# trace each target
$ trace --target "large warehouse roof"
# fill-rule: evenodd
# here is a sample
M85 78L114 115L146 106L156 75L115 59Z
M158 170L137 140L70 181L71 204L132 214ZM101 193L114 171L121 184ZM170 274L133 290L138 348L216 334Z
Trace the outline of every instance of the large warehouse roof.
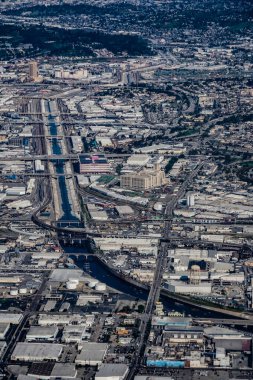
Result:
M17 360L32 361L39 360L37 361L48 360L57 360L60 356L62 352L63 347L61 344L43 343L27 343L19 342L16 346L12 355L12 360Z
M95 380L106 379L106 378L110 379L121 380L119 379L124 379L128 372L129 367L125 364L117 364L119 363L113 364L103 363L99 369L99 370L95 377Z

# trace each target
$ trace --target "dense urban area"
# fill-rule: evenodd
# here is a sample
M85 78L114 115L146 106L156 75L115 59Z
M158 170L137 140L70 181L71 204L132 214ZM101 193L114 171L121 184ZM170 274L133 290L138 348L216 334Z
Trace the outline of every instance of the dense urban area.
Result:
M0 5L0 337L0 378L24 380L178 380L253 379L253 139L253 2L249 0L1 0Z

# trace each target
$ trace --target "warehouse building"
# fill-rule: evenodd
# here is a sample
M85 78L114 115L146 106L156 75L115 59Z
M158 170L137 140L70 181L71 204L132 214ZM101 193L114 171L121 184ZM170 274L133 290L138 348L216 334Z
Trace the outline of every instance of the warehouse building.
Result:
M75 363L81 365L90 365L92 366L101 365L106 354L108 347L109 346L105 343L95 343L87 342L83 347L80 353L81 354L78 354L76 358Z
M129 216L134 214L134 212L132 208L130 206L126 205L121 205L119 206L115 206L115 209L118 215L121 217Z
M137 154L130 156L127 161L127 165L134 166L144 166L150 161L150 157L148 155L140 154Z
M0 341L0 359L2 359L4 353L7 346L7 343L4 341Z
M59 344L45 343L28 343L18 342L11 357L12 360L17 361L46 361L44 360L53 361L58 361L62 353L63 349L63 345Z
M99 208L94 204L92 204L88 203L86 206L90 215L91 219L99 221L106 221L108 220L108 216L106 212L107 211L102 210Z
M12 186L14 187L9 187L6 191L6 195L11 196L18 196L25 195L26 193L26 186Z
M99 369L95 376L95 380L124 380L128 374L129 368L126 364L116 364L118 363L113 364L103 363Z
M79 174L78 176L77 174L78 185L81 187L88 187L90 184L89 177L87 177L84 175Z
M16 276L12 276L8 275L10 276L0 276L0 284L17 284L21 282L21 281L20 277Z
M212 290L212 288L211 283L204 283L202 282L198 284L189 284L182 281L169 281L171 282L165 284L165 287L169 292L183 294L211 294Z
M81 153L83 150L83 145L82 138L79 136L71 136L72 149L73 153Z
M55 340L59 330L58 329L56 326L42 326L44 327L38 326L31 326L26 336L26 339L28 342L33 341L43 340L46 341L53 341Z
M18 313L0 313L0 323L8 323L16 325L20 323L22 319L22 314Z
M4 340L6 337L8 330L9 332L10 324L8 323L0 323L0 340Z
M163 332L163 340L164 344L168 343L171 347L171 345L178 346L184 344L197 344L202 345L203 343L203 327L201 326L190 326L184 327L186 326L176 327L168 327L166 326L164 331Z
M37 159L39 160L35 160L34 164L34 168L36 172L44 172L45 168L44 164L42 164L41 160Z
M103 154L99 154L93 155L84 154L79 156L80 172L80 174L95 174L110 173L111 171L111 167L106 158Z
M86 326L74 325L70 326L65 326L63 332L62 338L62 342L69 343L79 343L90 338L91 334L87 332L86 331Z
M95 237L94 239L96 246L100 248L101 250L110 251L110 250L114 251L124 249L136 249L140 253L147 254L145 255L151 254L156 255L157 253L158 239L156 238L129 238L117 238L111 237L105 238Z
M39 315L38 324L41 326L59 325L61 325L59 326L77 324L75 325L81 324L85 324L85 317L84 315L74 314L41 314Z
M68 380L73 379L80 380L79 376L77 379L77 371L74 364L70 363L64 363L44 362L33 362L28 371L27 375L19 375L17 380L33 380L37 379L50 380L61 380L65 379Z

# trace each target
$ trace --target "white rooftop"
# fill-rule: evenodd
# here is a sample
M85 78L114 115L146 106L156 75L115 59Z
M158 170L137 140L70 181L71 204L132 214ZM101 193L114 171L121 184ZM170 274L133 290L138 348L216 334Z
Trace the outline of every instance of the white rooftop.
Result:
M0 323L4 323L19 324L22 318L22 314L18 313L0 313Z
M95 376L95 379L106 378L111 379L111 378L115 379L114 378L124 379L128 372L129 367L125 364L121 364L115 363L116 364L103 363L99 369L99 370Z
M54 281L63 282L67 282L70 278L81 279L83 276L83 271L78 269L54 269L50 276L50 280Z
M18 342L11 357L13 361L14 360L24 360L28 361L41 360L41 361L46 360L57 360L61 354L62 353L63 345L59 344L45 343L28 343Z

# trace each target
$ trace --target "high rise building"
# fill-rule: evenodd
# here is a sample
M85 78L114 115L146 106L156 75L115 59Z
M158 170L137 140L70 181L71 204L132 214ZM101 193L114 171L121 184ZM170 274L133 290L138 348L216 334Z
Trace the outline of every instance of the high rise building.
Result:
M166 180L164 171L161 170L159 164L155 164L153 169L149 170L145 169L140 171L140 172L135 173L131 173L125 174L120 177L120 181L121 187L133 190L137 190L142 191L151 189L157 187L163 186L167 182Z
M190 284L195 285L199 285L201 281L200 278L200 267L197 265L192 265L190 272Z
M38 65L36 61L33 61L29 63L29 76L30 80L36 81L38 78Z

